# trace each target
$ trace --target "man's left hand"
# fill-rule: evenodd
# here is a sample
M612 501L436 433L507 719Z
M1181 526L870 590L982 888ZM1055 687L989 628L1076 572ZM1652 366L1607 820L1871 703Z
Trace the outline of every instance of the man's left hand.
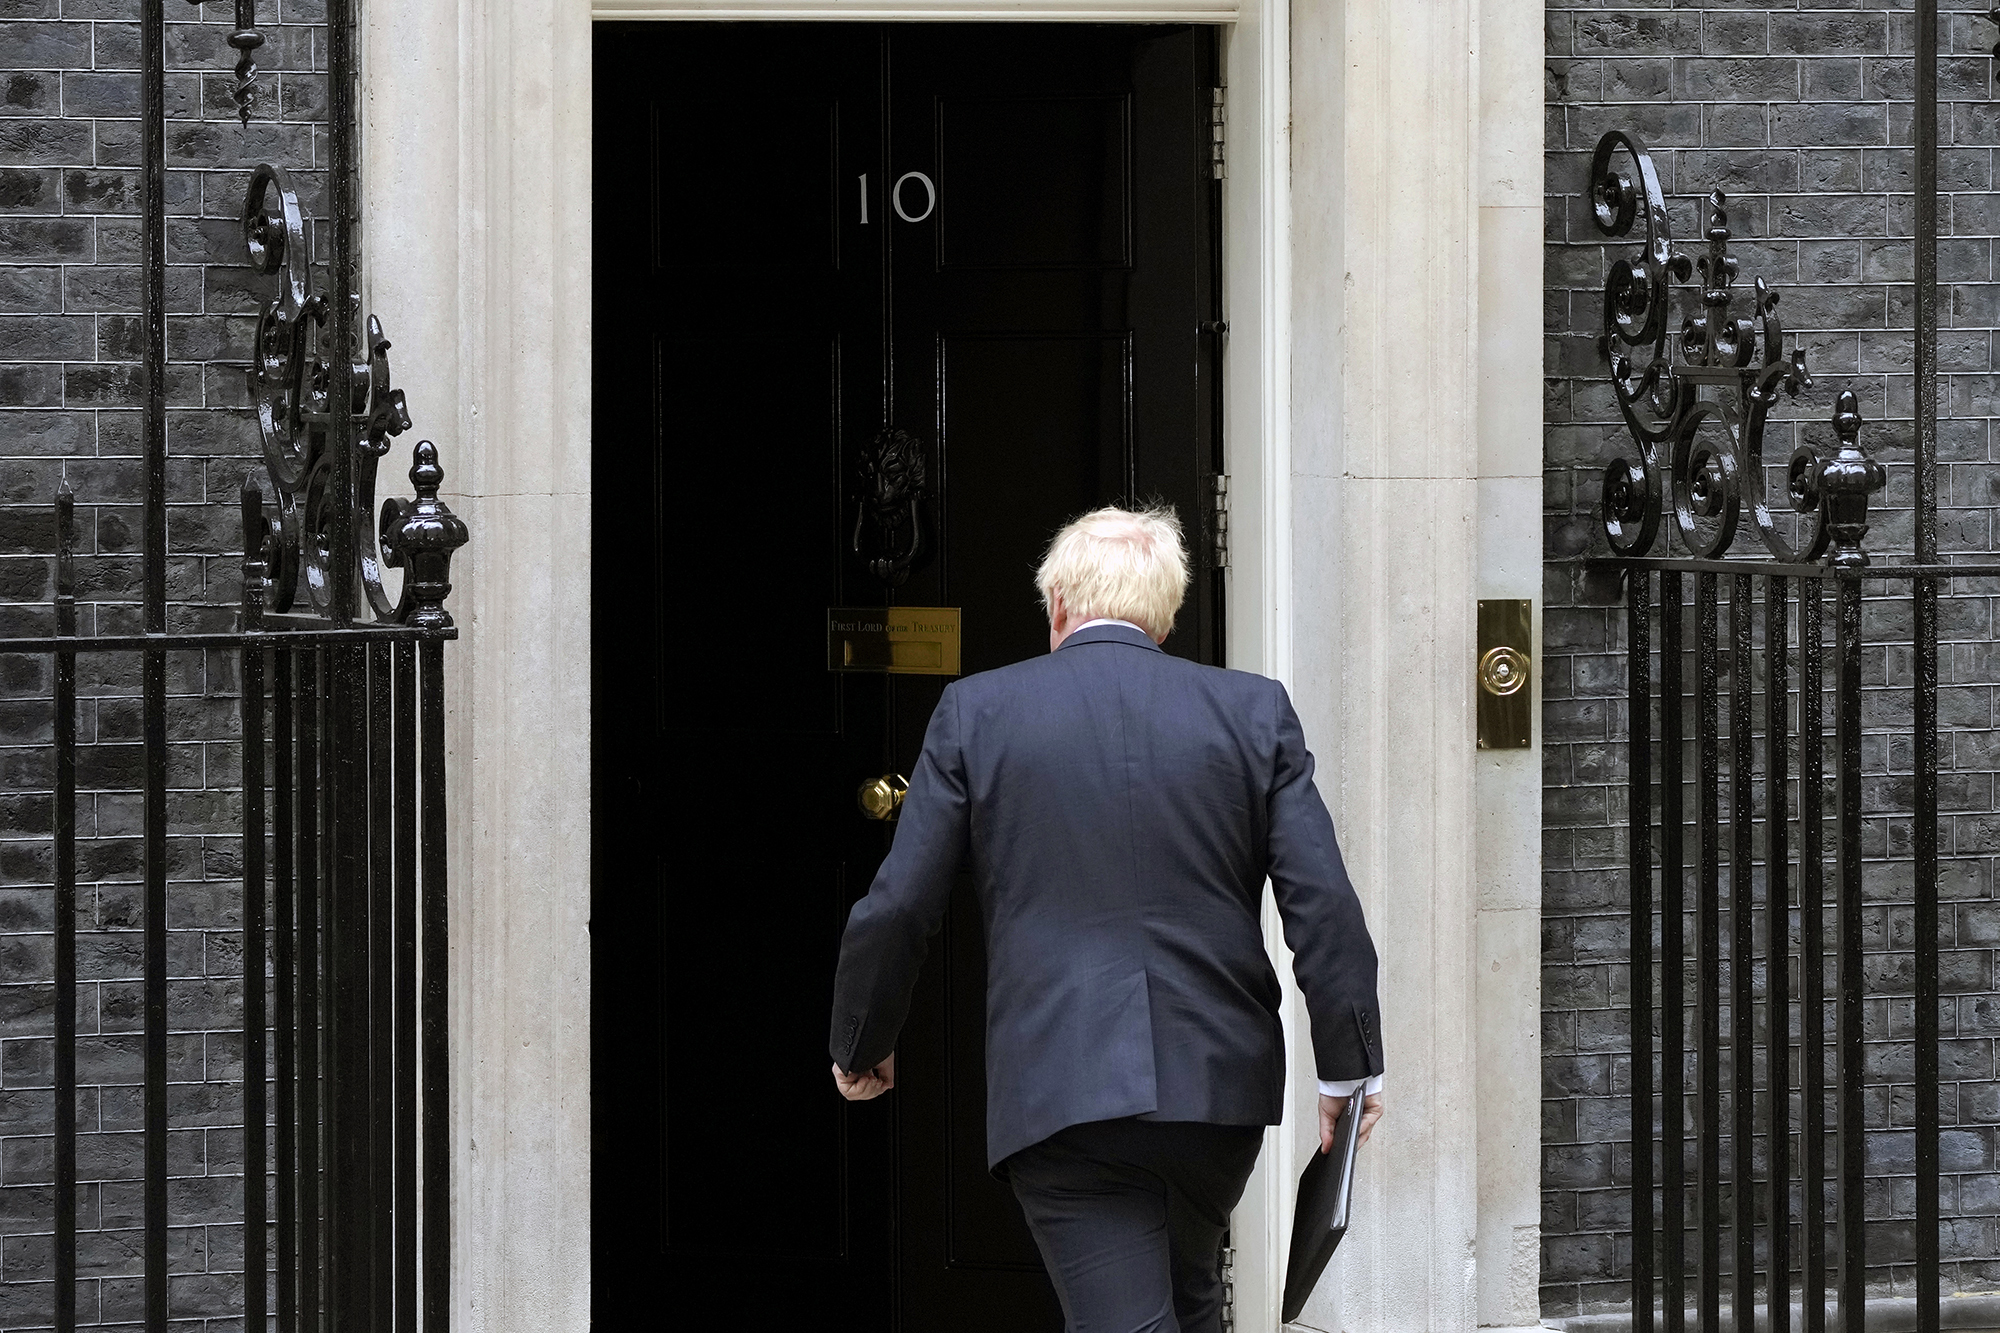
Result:
M1335 1125L1346 1110L1350 1099L1321 1095L1319 1099L1319 1122L1322 1153L1330 1151L1333 1142ZM1362 1116L1358 1130L1358 1142L1365 1144L1383 1113L1383 1099L1381 1093L1364 1096L1361 1110Z
M845 1099L852 1101L872 1100L895 1087L895 1057L892 1053L873 1069L850 1075L836 1064L832 1066L832 1073L838 1090Z

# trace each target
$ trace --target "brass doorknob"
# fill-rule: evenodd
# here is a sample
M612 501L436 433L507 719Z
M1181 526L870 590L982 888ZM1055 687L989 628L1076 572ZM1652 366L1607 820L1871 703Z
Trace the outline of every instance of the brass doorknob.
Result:
M896 773L863 781L858 792L858 805L867 818L888 822L895 821L908 789L908 781Z

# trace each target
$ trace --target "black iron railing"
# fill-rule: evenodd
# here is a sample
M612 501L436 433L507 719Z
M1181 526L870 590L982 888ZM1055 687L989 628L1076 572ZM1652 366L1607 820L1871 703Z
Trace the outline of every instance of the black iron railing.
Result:
M1915 1182L1912 1266L1920 1331L1937 1330L1940 1318L1939 1117L1938 594L1949 580L2000 577L1992 556L1940 564L1937 541L1937 129L1935 0L1916 4L1915 554L1910 564L1874 564L1864 550L1870 495L1884 484L1883 469L1861 448L1858 403L1839 394L1831 440L1808 438L1782 460L1765 459L1766 424L1778 399L1812 387L1804 356L1786 345L1775 296L1758 280L1751 319L1734 317L1726 199L1710 195L1706 253L1695 259L1676 251L1653 163L1634 137L1606 134L1592 162L1591 196L1599 231L1639 242L1608 274L1601 348L1639 458L1612 463L1602 492L1605 529L1626 578L1629 723L1632 1296L1635 1333L1718 1330L1726 1285L1734 1328L1791 1332L1818 1333L1831 1325L1858 1333L1869 1292L1863 1108L1864 921L1862 765L1864 602L1906 602L1913 677L1906 731L1910 738ZM1671 331L1672 286L1698 274L1694 310ZM1762 558L1729 558L1746 512ZM1686 554L1655 553L1665 525ZM1683 978L1692 951L1694 995Z
M1829 1308L1858 1312L1866 1302L1863 1003L1872 988L1864 963L1862 756L1863 591L1934 607L1938 582L1951 577L1994 577L2000 567L1748 570L1736 562L1649 560L1629 571L1626 621L1630 704L1632 1239L1635 1328L1651 1330L1657 1300L1666 1330L1718 1329L1725 1282L1735 1327L1747 1329L1761 1305L1773 1333L1790 1329L1795 1298L1805 1333L1827 1329ZM1913 814L1917 1222L1914 1257L1920 1308L1937 1311L1938 944L1936 815L1936 673L1920 669L1911 724L1916 739ZM1936 628L1934 613L1916 609L1917 653ZM1678 1075L1693 1056L1692 1094ZM1683 976L1691 957L1695 986L1687 995Z
M414 499L374 506L376 465L409 422L401 393L389 387L386 341L372 318L361 342L353 235L356 138L352 0L329 5L330 217L324 229L331 291L313 290L304 216L280 166L260 166L250 180L242 222L251 265L278 281L260 316L248 386L259 416L264 468L243 484L243 604L235 632L173 633L167 596L164 0L144 0L142 16L144 495L142 633L78 635L76 537L70 492L55 496L55 634L0 639L0 652L53 659L55 946L54 1329L77 1326L77 674L83 656L127 653L140 659L143 730L143 1306L148 1333L163 1333L174 1314L169 1297L168 920L168 664L176 654L231 654L240 672L244 1090L243 1321L247 1329L372 1329L442 1333L448 1322L450 1225L443 644L457 635L445 607L451 555L468 533L436 496L443 476L429 441L414 448ZM237 0L235 97L246 125L255 91L255 0ZM401 567L402 588L391 598L383 569Z

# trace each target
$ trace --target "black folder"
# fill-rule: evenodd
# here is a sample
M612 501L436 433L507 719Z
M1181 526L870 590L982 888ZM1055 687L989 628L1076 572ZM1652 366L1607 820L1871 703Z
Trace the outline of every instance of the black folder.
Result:
M1349 1225L1358 1139L1357 1134L1364 1098L1357 1093L1349 1099L1348 1107L1336 1123L1331 1150L1316 1154L1299 1179L1291 1244L1283 1296L1282 1321L1289 1324L1298 1318Z

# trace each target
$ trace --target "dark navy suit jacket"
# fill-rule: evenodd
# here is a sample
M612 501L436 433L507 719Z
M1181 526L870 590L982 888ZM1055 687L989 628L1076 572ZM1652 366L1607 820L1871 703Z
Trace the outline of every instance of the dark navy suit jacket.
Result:
M935 710L887 858L847 921L835 986L830 1053L843 1070L869 1069L894 1051L920 967L961 867L971 869L982 911L988 960L986 1043L989 1164L1077 1123L1125 1117L1256 1125L1280 1121L1285 1064L1277 982L1257 920L1264 881L1270 880L1309 1015L1319 1078L1355 1079L1383 1071L1375 951L1343 864L1297 716L1282 685L1258 675L1203 666L1167 655L1140 631L1110 624L1075 631L1055 653L952 683Z

